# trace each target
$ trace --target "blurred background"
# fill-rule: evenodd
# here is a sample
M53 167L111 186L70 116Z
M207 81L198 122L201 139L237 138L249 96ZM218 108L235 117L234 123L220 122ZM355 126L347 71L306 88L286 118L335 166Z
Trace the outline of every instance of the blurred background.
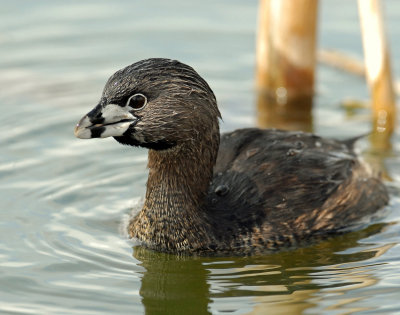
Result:
M0 312L35 314L125 314L186 314L228 313L235 314L345 314L391 314L399 312L400 268L400 135L396 130L386 151L376 151L367 139L360 141L359 148L384 174L391 193L391 203L384 218L365 229L302 249L254 258L188 258L149 252L132 245L118 228L132 207L139 206L145 191L147 150L120 146L112 139L85 141L74 138L73 128L77 121L96 104L108 77L120 68L144 58L161 57L177 59L194 67L208 82L216 94L223 118L221 131L257 125L257 97L255 79L258 1L227 0L190 2L181 0L117 1L42 1L1 0L0 20L0 206ZM315 95L309 130L324 136L342 138L354 136L371 131L371 113L368 107L358 105L368 101L369 93L365 79L319 63L316 69ZM342 0L333 1L321 0L319 6L317 49L335 49L361 61L363 54L356 1ZM383 8L394 78L400 76L400 1L383 0Z

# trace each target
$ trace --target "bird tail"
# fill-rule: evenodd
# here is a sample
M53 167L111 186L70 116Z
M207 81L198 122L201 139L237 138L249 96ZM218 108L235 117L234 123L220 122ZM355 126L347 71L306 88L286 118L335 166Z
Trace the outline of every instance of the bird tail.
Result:
M354 148L355 143L362 138L364 138L370 135L371 135L372 132L367 132L367 133L354 137L340 141L344 144L345 144L348 149L353 150Z

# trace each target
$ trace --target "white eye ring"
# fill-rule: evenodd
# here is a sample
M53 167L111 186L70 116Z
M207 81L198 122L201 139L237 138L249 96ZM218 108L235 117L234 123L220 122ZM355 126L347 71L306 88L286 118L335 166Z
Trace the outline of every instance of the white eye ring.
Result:
M144 95L140 93L138 93L133 95L127 100L126 105L130 107L135 110L140 110L144 108L146 106L147 102L147 97Z

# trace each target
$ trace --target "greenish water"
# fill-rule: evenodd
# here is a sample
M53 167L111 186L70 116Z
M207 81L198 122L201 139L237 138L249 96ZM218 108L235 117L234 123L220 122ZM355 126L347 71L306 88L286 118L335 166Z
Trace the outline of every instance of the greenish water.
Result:
M339 314L400 314L400 136L398 132L393 136L393 150L382 157L375 157L393 180L389 182L391 202L383 219L361 231L350 233L306 248L260 257L189 258L150 252L136 247L120 233L120 226L129 209L140 204L147 176L145 150L123 147L111 139L86 141L75 139L72 130L78 119L96 104L106 80L116 70L135 61L150 57L166 57L178 59L191 65L209 82L217 96L224 120L221 127L223 131L255 125L254 57L257 1L145 1L6 1L2 0L0 15L0 206L0 313L9 314ZM319 65L313 119L314 131L326 136L338 137L353 136L370 130L369 110L361 110L351 117L338 104L344 99L367 99L368 92L362 79ZM343 50L356 57L362 57L356 1L328 1L321 1L319 47ZM400 2L385 0L387 27L392 50L394 73L399 74ZM359 143L362 149L369 151L369 144L366 140Z

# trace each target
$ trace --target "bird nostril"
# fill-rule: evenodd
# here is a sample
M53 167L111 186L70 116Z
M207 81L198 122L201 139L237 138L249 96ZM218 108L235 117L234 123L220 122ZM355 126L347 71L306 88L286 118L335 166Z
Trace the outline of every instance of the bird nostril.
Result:
M104 117L102 117L101 106L99 103L94 109L87 114L87 116L92 124L102 124L104 121Z
M104 122L104 118L100 116L96 116L98 117L90 118L89 118L92 124L103 124Z

